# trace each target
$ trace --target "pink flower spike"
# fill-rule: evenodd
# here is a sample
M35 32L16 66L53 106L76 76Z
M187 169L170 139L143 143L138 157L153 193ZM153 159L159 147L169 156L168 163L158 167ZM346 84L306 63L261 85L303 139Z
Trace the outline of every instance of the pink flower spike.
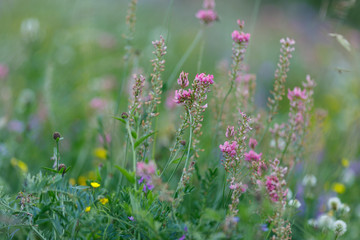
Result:
M306 90L304 89L302 92L301 88L297 87L296 86L292 92L289 88L288 91L288 99L291 101L295 100L293 99L296 98L301 99L305 99L307 98L306 94Z
M248 42L250 38L250 33L246 33L242 32L240 33L239 31L235 30L234 30L232 34L232 37L233 41L237 43Z
M192 97L193 91L191 89L187 90L181 89L179 90L175 90L175 100L174 98L175 103L180 104L184 103L186 101L191 99Z
M205 10L199 10L196 14L195 16L205 24L209 24L217 20L218 18L217 13L212 9L209 9Z
M207 86L208 86L214 83L213 78L214 78L213 75L207 75L204 73L199 73L201 74L197 74L194 81L200 82L202 85Z
M245 24L244 21L245 20L241 20L239 19L238 18L237 23L241 30L242 29L243 29Z
M188 73L186 73L182 71L180 74L179 79L178 77L177 83L183 88L187 87L189 84L188 77Z
M256 161L256 162L260 160L262 155L262 153L258 154L255 151L251 150L249 152L244 154L245 158L245 160L250 162L252 161Z
M257 143L256 139L250 138L249 143L249 147L253 149L255 149L255 147L256 147L258 143Z
M238 145L239 144L235 141L233 141L230 145L228 141L227 141L223 144L225 145L220 145L219 147L222 152L227 154L231 157L235 157L237 153Z

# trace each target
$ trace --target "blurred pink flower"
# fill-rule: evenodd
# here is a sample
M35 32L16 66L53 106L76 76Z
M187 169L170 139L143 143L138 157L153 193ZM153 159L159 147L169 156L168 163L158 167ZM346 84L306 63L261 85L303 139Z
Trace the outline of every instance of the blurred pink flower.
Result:
M217 13L212 9L210 9L202 10L204 9L200 10L196 13L196 18L197 18L203 22L205 24L209 24L218 19Z
M0 64L0 79L1 79L5 78L8 74L9 70L7 65L3 64Z
M106 105L106 101L100 98L93 98L90 103L91 108L100 110L104 109Z
M219 147L222 152L227 154L232 157L236 156L238 147L239 147L238 143L235 141L234 141L230 144L227 140L224 144L219 146Z
M292 100L293 102L294 98L305 99L307 98L306 94L306 90L304 89L302 92L301 88L297 87L296 86L292 92L289 88L288 91L288 98L291 102Z
M250 138L249 143L249 147L253 149L255 149L255 147L256 147L258 143L257 143L256 139Z
M244 154L245 158L245 160L250 162L253 161L259 161L261 159L262 153L258 154L255 151L251 150L249 152Z

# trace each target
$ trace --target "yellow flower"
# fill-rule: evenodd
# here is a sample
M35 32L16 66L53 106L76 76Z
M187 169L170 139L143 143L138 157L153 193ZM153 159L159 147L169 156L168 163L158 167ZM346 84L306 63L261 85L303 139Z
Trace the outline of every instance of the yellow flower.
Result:
M107 150L103 148L96 148L94 151L94 155L98 158L103 159L105 160L107 156Z
M348 166L349 168L349 164L350 164L348 159L347 158L343 158L342 161L341 160L343 166L347 168Z
M86 186L86 178L83 176L79 176L78 181L79 185Z
M109 202L108 198L101 198L99 201L104 205Z
M85 208L85 212L89 212L91 209L91 207L89 206Z
M100 187L100 184L96 182L91 182L91 186L94 188L96 188Z
M335 193L336 192L340 194L344 193L346 188L344 184L340 183L335 183L332 185L332 189Z
M70 178L69 181L70 186L71 185L75 185L76 184L76 180L74 178Z
M18 166L21 170L22 172L27 173L28 172L28 168L27 164L20 160L18 160Z
M28 167L26 163L13 157L10 161L11 165L15 167L17 166L22 172L27 173L28 171Z
M13 167L16 167L17 165L17 159L13 157L14 158L11 158L10 162Z

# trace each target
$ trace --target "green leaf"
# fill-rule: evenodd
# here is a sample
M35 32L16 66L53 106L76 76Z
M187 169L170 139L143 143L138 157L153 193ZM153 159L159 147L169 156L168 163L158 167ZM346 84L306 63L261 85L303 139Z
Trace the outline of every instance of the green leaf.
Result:
M138 147L141 143L151 136L157 132L153 132L151 133L150 133L138 139L134 144L134 149Z
M132 137L135 139L137 139L137 134L133 129L131 132Z
M350 52L351 50L351 46L348 40L344 38L345 37L340 34L334 33L329 33L329 36L336 38L336 39L339 43L341 45L348 51Z
M115 165L115 166L126 178L130 183L135 183L135 173L131 172L131 173L129 172L125 169L119 166Z
M56 173L58 173L58 171L54 169L45 167L42 167L42 169L50 171Z
M179 163L182 158L181 156L180 158L174 159L173 162L172 160L170 164L175 164Z
M120 121L121 122L125 124L126 124L126 121L124 119L117 117L113 116L112 118L113 118Z

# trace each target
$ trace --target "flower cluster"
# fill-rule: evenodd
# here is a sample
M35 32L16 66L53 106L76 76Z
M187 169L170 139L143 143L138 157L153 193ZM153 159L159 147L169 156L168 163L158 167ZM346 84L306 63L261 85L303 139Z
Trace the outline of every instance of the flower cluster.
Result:
M238 32L240 31L234 30L232 33L232 40L237 43L248 42L250 39L250 33Z
M232 141L231 145L228 141L225 141L224 145L221 145L219 146L221 151L226 154L232 158L236 156L238 147L239 147L238 143L236 141Z
M195 16L203 23L207 25L210 24L215 21L218 20L218 16L215 10L214 11L215 5L215 1L213 0L204 0L203 5L204 9L199 10L196 14Z
M138 180L138 184L140 184L144 183L143 187L143 191L146 192L149 190L151 190L154 188L153 181L153 177L155 174L156 170L156 166L154 161L150 161L149 163L141 162L137 162L136 175L141 178Z
M282 167L279 165L280 163L278 159L276 159L270 163L271 169L272 171L270 175L266 177L266 183L265 181L266 188L271 200L274 202L278 202L282 205L285 206L286 202L284 201L289 190L284 188L286 186L285 175L287 172L287 167Z

